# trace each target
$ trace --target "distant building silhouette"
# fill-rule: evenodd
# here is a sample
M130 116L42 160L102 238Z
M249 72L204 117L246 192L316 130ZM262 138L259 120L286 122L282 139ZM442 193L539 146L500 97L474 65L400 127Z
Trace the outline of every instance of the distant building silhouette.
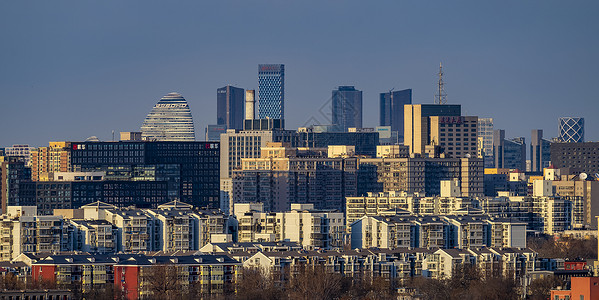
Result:
M243 129L244 109L244 89L227 85L227 86L217 89L217 125L225 125L229 129Z
M354 86L339 86L338 89L332 91L332 122L335 126L337 130L346 132L349 127L362 128L362 91L356 90Z
M403 142L404 134L404 105L408 104L412 104L412 89L404 89L406 90L394 91L380 94L380 126L391 126L391 130L398 133L399 142Z

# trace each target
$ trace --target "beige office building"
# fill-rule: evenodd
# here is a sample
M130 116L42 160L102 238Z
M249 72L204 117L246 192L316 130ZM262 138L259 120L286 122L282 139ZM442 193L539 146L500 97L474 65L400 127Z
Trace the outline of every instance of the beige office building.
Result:
M446 156L459 158L464 157L477 157L478 137L478 116L461 116L461 105L416 104L413 105L405 105L404 114L405 114L404 139L404 144L410 147L410 153L422 154L423 155L427 153L427 146L440 146Z

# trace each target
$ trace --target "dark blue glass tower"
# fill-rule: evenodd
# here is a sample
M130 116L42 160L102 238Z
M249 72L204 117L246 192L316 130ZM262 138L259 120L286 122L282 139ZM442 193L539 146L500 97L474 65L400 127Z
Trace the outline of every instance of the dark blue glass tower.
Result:
M362 128L362 91L356 90L354 86L339 86L338 89L332 91L332 124L334 124L336 128L335 129L345 132L350 127Z
M404 138L404 105L408 104L412 104L412 90L407 88L406 90L394 91L380 94L380 126L391 126L391 130L398 132L400 142L402 142Z
M258 93L259 103L259 108L258 110L260 119L264 119L268 118L273 119L284 119L284 64L260 64L258 76L259 78L259 89Z

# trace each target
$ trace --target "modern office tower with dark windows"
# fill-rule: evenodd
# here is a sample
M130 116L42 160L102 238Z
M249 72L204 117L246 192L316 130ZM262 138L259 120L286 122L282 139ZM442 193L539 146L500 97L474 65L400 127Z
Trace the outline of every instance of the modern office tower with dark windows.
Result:
M380 126L391 126L391 130L398 133L399 142L403 142L404 136L404 105L408 104L412 104L412 89L404 89L406 90L392 91L380 94Z
M495 168L518 169L522 171L526 171L526 148L525 139L521 137L510 139L505 139L505 130L495 130L493 139L494 157L495 162L494 165Z
M285 73L283 64L260 64L258 68L259 89L258 94L258 113L260 119L284 119L284 102L285 94L284 89Z
M201 208L219 208L219 142L72 142L71 164L74 170L87 172L94 171L101 171L106 172L104 181L127 181L162 182L166 183L167 200L179 200ZM152 190L145 187L139 187L140 190ZM162 196L157 194L149 196ZM156 190L162 190L158 186ZM119 190L115 185L114 189Z
M572 143L584 143L584 118L576 117L563 117L559 119L559 140L563 142Z
M532 130L531 133L530 151L531 167L531 172L543 172L543 169L548 167L551 160L550 153L551 142L543 138L543 130Z
M227 85L227 86L217 89L217 125L225 125L229 129L236 129L240 130L243 129L244 111L244 105L245 101L244 96L244 89Z
M191 111L187 102L181 94L172 92L166 95L155 105L144 121L141 128L142 135L142 139L148 141L195 141L195 131Z
M351 127L358 128L362 128L362 91L356 90L354 86L339 86L338 89L332 91L332 123L338 131L346 132Z

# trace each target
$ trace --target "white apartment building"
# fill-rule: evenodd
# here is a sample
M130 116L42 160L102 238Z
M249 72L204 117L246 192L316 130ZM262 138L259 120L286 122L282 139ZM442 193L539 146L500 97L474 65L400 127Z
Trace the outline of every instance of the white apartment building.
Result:
M342 212L327 210L314 210L312 204L291 204L291 210L287 212L271 213L265 213L260 211L256 211L257 206L252 206L253 210L248 210L248 204L235 204L235 210L239 225L239 242L257 242L261 241L265 242L284 241L297 242L306 248L314 249L319 248L326 249L342 247L345 230L344 215Z

